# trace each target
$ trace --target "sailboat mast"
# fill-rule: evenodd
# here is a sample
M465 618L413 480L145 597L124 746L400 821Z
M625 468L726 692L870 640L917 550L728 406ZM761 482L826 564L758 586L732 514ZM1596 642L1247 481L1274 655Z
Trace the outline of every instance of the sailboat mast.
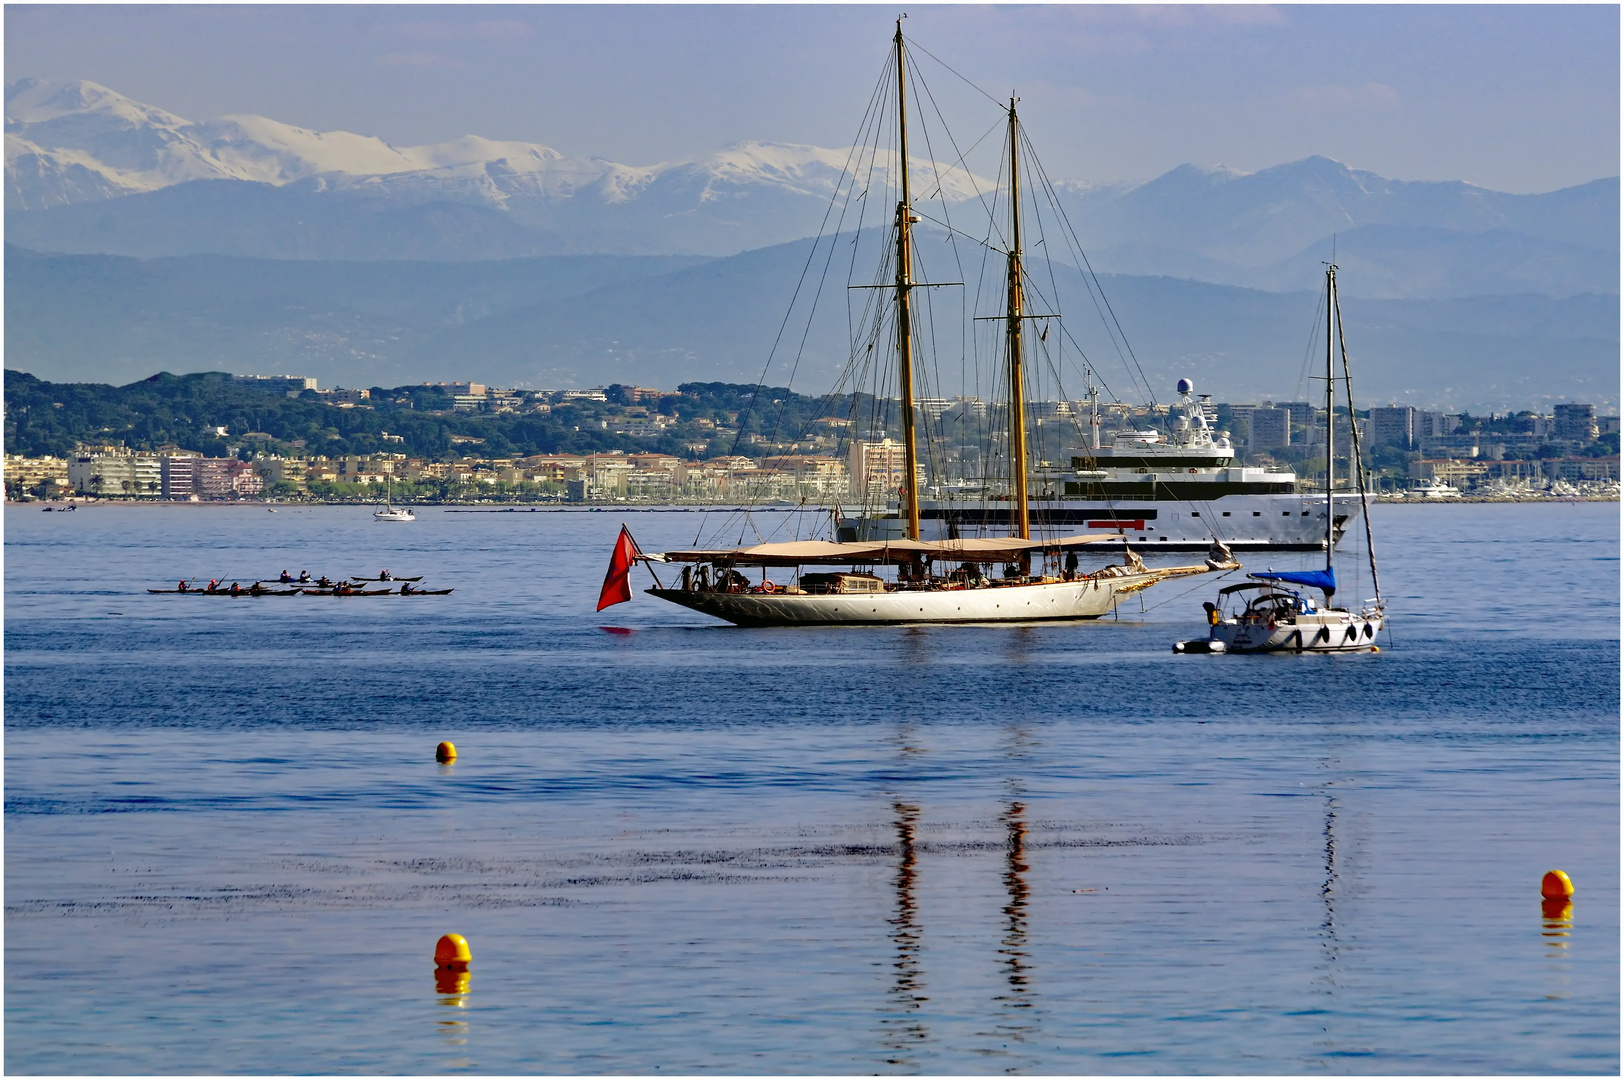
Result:
M1333 495L1334 473L1334 372L1333 357L1335 336L1333 323L1337 307L1335 275L1337 268L1334 264L1327 264L1327 304L1326 399L1327 409L1326 452L1327 456L1326 475L1326 562L1327 568L1331 568L1334 542L1334 508Z
M907 538L920 539L920 512L917 485L918 472L914 409L914 390L910 293L912 286L910 233L915 219L912 215L909 181L906 115L906 81L903 37L899 17L894 42L898 89L898 112L900 195L897 211L896 301L897 307L897 340L904 454L903 502L907 520Z
M1022 253L1018 153L1019 132L1015 98L1011 98L1008 112L1010 161L1011 248L1008 255L1008 285L1006 338L1009 375L1009 457L1014 499L1012 509L1011 534L1024 540L1031 537L1027 465L1027 443L1022 361L1022 337L1023 303L1021 259Z

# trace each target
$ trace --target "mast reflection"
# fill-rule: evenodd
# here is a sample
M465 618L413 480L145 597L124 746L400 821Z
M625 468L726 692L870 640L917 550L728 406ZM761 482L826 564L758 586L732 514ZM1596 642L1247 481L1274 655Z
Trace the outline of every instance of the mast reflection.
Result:
M1337 985L1336 977L1341 945L1339 938L1337 907L1339 880L1337 822L1339 806L1334 791L1327 787L1325 795L1325 816L1323 830L1323 852L1324 878L1321 889L1324 912L1320 936L1325 965L1323 974L1317 981L1328 991L1334 990Z
M912 1064L904 1055L929 1038L929 1029L918 1013L929 997L924 992L920 956L922 945L922 929L919 923L916 895L917 877L916 832L919 810L917 806L898 801L893 804L899 852L898 867L894 882L896 900L889 935L894 951L890 1014L881 1019L885 1048L894 1054L886 1060L893 1065Z
M1027 826L1024 803L1012 800L1003 816L1005 828L1005 871L1002 878L1007 901L1003 909L1005 924L999 954L1003 959L1004 975L1009 988L995 998L1007 1009L1030 1009L1029 990L1028 916L1029 888L1026 878L1029 866L1026 860ZM1025 1018L1031 1014L1018 1013L1006 1018L1005 1030L1015 1039L1022 1041L1031 1028Z

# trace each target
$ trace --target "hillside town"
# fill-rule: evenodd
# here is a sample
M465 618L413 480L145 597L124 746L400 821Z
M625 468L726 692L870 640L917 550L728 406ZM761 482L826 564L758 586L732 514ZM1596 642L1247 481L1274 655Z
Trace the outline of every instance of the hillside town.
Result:
M463 501L662 504L882 502L904 482L904 456L896 433L854 440L851 407L834 416L827 403L777 390L763 403L760 388L688 384L676 391L620 386L565 390L498 389L472 381L407 388L318 388L315 378L237 375L230 386L346 415L380 410L413 420L444 416L457 427L439 426L447 452L421 453L422 435L353 431L346 441L376 447L368 452L310 453L310 439L207 422L191 441L139 447L129 440L81 441L68 454L5 455L7 499L117 499L185 502L254 499L361 501ZM1396 405L1375 407L1355 417L1379 493L1393 498L1440 492L1502 498L1617 494L1619 417L1598 416L1590 403L1557 403L1548 415L1531 411L1482 417ZM1294 468L1305 481L1322 468L1326 412L1305 401L1214 404L1218 427L1234 443L1238 462ZM949 479L921 486L972 485L989 470L985 451L968 436L1000 423L1001 403L959 397L919 399L920 420L950 435L934 466ZM1031 425L1038 453L1059 461L1071 448L1085 446L1089 409L1099 408L1103 432L1164 427L1169 407L1046 400L1032 405ZM513 447L512 423L538 419L602 447L589 452L481 453L489 439ZM1347 447L1349 417L1339 410L1336 436ZM878 402L881 415L895 420L897 402ZM498 425L488 435L460 434L482 429L480 421ZM18 417L8 396L8 428Z

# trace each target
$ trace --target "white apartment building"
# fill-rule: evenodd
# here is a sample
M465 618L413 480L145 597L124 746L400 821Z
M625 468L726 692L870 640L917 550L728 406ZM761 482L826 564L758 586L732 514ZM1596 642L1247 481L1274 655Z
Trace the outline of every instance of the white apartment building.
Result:
M118 449L75 454L68 462L67 477L75 490L82 493L115 496L159 496L162 492L162 463L156 455L134 453L126 449Z
M848 470L852 497L873 502L895 495L904 484L906 476L905 448L902 443L886 438L877 443L854 441L849 454ZM923 463L916 461L915 485L922 486L925 480Z

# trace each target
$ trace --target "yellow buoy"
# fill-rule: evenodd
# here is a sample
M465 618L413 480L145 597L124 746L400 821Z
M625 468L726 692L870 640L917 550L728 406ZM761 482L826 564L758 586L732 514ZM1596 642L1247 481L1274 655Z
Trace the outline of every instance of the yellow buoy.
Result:
M471 960L471 951L467 942L460 934L449 933L444 935L438 940L435 951L435 960L437 967L464 971Z
M454 761L457 757L457 751L454 745L448 741L443 741L438 744L435 755L437 761L441 763L448 763Z
M1542 896L1548 899L1553 898L1567 898L1572 896L1574 892L1574 887L1568 875L1562 870L1554 869L1547 872L1542 879L1541 890Z

